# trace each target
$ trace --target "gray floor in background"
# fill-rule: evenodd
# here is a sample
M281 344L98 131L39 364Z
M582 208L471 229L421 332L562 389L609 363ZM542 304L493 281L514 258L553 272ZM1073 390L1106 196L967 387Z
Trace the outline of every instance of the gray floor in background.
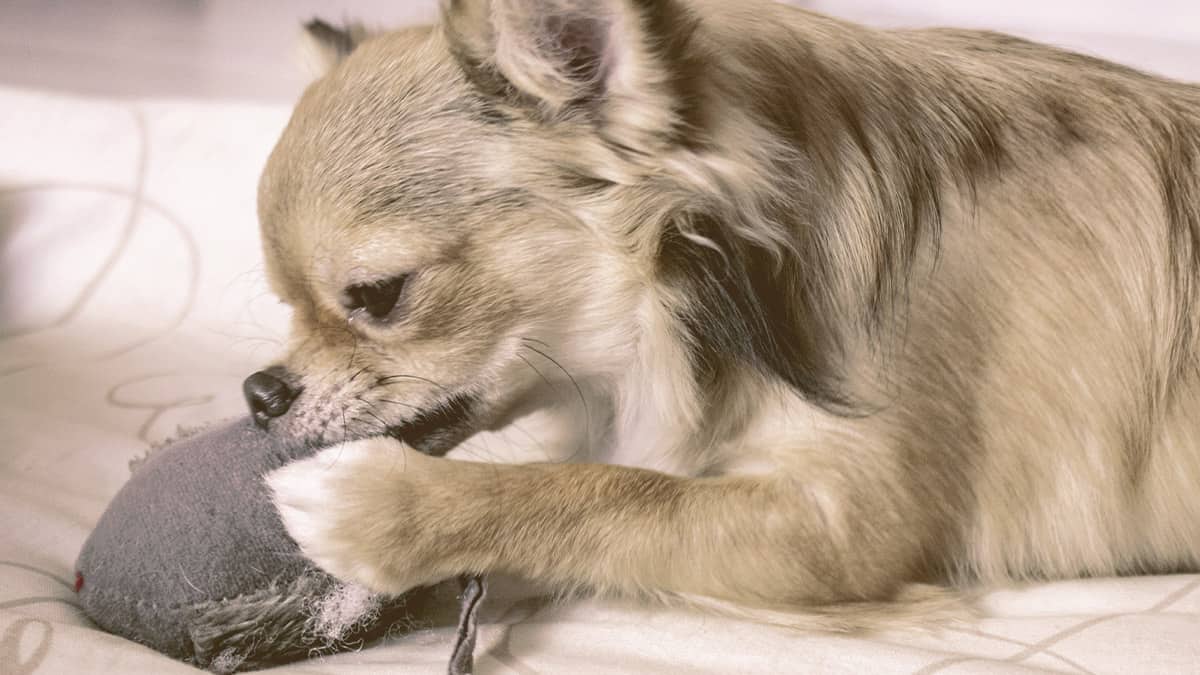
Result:
M0 0L0 84L101 95L206 98L235 98L266 101L291 101L309 79L299 51L301 22L317 14L334 20L353 16L374 25L388 26L435 18L438 0ZM1085 51L1172 76L1197 79L1195 35L1200 33L1200 2L1193 0L963 0L792 0L821 11L882 25L926 25L947 24L998 29Z
M434 17L437 0L133 0L0 0L0 83L103 95L223 98L232 97L268 101L291 100L308 80L299 53L300 22L317 14L334 19L358 17L387 26Z

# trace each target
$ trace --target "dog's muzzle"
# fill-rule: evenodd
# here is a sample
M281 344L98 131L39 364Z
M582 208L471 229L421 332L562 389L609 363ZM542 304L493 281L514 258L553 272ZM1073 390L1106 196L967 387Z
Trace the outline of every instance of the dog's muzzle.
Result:
M476 395L459 394L403 423L388 427L385 433L426 454L440 457L477 431L478 411L481 403ZM289 373L280 365L251 374L243 383L243 392L252 417L256 425L266 430L273 420L286 415L303 389L289 384Z
M435 456L442 456L477 431L477 414L479 406L479 398L471 395L459 394L433 409L422 413L406 423L388 428L387 434L423 453Z

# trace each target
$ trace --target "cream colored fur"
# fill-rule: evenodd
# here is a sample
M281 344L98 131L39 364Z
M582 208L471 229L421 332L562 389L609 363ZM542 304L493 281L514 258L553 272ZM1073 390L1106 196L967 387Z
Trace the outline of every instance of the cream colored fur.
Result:
M1196 363L1200 318L1200 89L1004 36L948 30L883 32L762 1L458 0L445 3L443 25L384 34L361 43L307 91L264 172L260 206L268 273L295 313L292 348L282 362L304 392L271 430L335 446L270 478L283 519L308 556L336 576L391 593L465 573L514 572L558 587L680 602L797 626L849 627L855 605L812 622L798 618L812 606L896 599L919 582L974 587L1021 579L1193 569L1200 563L1200 388ZM507 429L533 463L502 464L425 456L386 435L451 400L470 399L469 433ZM396 310L378 321L347 305L347 288L409 274ZM520 435L535 418L555 433Z

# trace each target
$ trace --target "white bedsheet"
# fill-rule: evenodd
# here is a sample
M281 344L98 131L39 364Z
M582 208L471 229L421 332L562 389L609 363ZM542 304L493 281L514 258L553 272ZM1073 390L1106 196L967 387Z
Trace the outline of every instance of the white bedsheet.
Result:
M97 630L80 613L71 590L73 558L102 510L128 476L127 462L180 426L241 413L240 380L274 353L285 329L285 315L264 288L254 209L256 176L288 113L284 108L178 102L105 102L0 88L0 673L187 672L190 668ZM1028 672L1195 672L1200 669L1200 575L1063 582L992 593L987 599L988 617L975 627L949 629L937 635L900 634L861 638L798 635L757 625L672 611L654 611L592 601L557 607L495 601L480 635L480 673L691 672L695 673L780 672L917 673ZM285 667L285 673L442 672L452 630L436 626L362 651ZM1181 65L1200 63L1200 48L1191 50Z

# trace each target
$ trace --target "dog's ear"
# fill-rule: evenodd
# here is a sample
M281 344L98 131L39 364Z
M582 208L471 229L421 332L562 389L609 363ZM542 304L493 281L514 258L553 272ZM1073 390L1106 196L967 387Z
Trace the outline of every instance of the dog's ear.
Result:
M687 43L696 23L676 0L442 0L442 21L453 50L470 78L488 93L532 105L547 118L571 111L590 111L602 123L640 126L642 131L661 131L677 123L690 63Z
M315 57L318 72L323 73L346 57L364 40L369 36L369 31L360 23L347 23L337 26L318 18L314 18L304 24L307 47Z

